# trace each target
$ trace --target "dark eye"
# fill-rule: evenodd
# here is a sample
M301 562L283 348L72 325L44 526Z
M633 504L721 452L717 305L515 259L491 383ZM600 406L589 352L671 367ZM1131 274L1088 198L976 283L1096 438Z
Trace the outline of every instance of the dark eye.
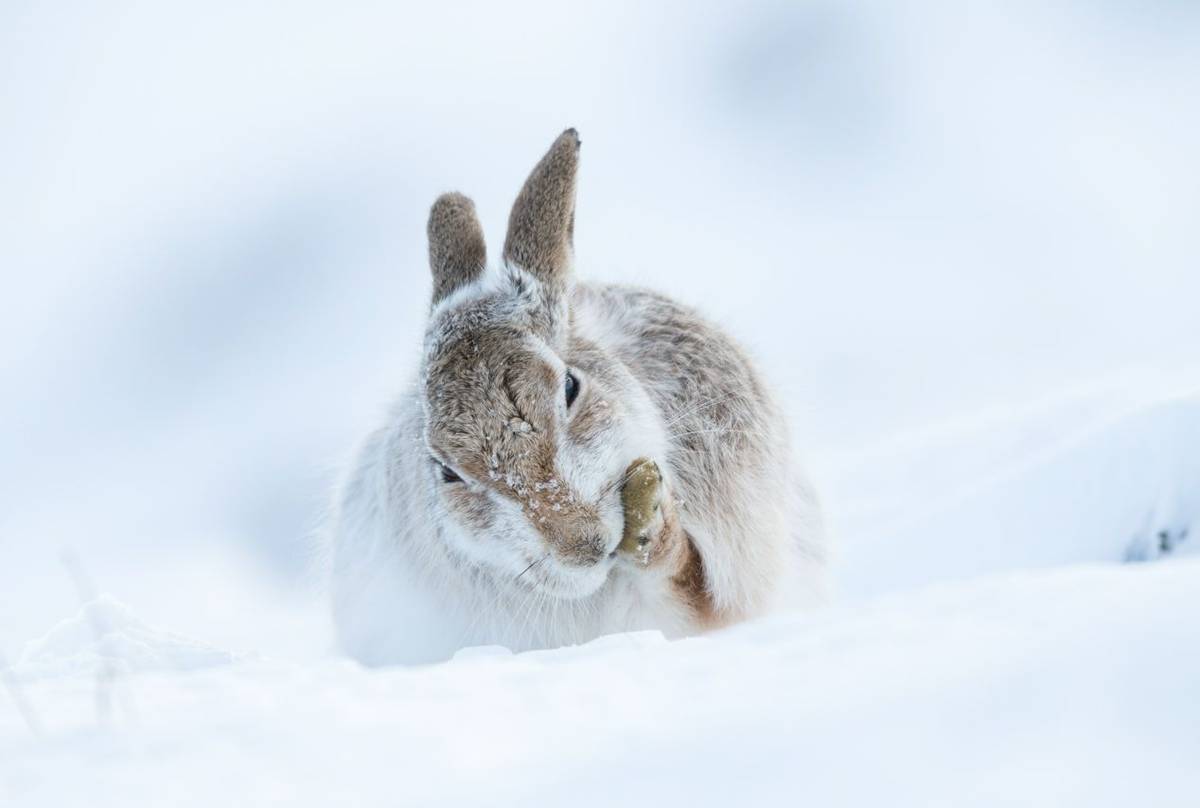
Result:
M446 465L439 462L440 472L441 478L444 483L449 483L462 482L462 479L459 475Z
M577 397L579 390L579 384L578 380L572 372L568 370L566 374L564 390L566 405L569 409Z

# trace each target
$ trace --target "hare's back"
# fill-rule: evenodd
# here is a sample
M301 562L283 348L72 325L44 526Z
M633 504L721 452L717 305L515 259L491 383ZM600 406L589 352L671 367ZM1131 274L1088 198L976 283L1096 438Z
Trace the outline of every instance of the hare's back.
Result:
M750 357L733 338L694 309L655 291L620 285L580 284L573 299L580 336L594 341L628 367L654 401L670 430L674 443L684 448L719 450L721 454L751 449L753 455L783 448L778 442L786 442L786 431L781 414Z

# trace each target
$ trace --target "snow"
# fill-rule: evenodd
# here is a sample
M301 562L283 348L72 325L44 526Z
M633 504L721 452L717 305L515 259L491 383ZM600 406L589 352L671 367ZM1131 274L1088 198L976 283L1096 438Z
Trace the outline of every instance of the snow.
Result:
M12 670L20 681L59 676L91 676L99 672L111 677L146 671L185 671L230 664L240 656L198 641L147 626L127 607L106 594L86 602L76 615L61 622L41 638L28 643Z
M657 631L609 636L583 646L517 654L498 647L464 649L448 664L376 671L333 658L304 663L227 653L144 625L130 610L104 596L27 646L10 673L41 728L33 738L17 713L0 713L0 783L15 804L56 806L88 800L120 804L261 804L282 799L292 804L634 804L781 803L927 805L1190 805L1200 784L1200 709L1193 693L1200 674L1195 626L1200 625L1200 561L1188 536L1159 563L1120 564L1128 547L1162 528L1182 533L1200 527L1200 396L1163 402L1087 428L969 485L886 529L876 516L875 557L849 563L879 593L808 613L779 615L699 638L668 642ZM908 473L882 485L874 462L871 492L918 485ZM931 457L942 438L909 444L909 459ZM968 448L996 439L993 428L973 439L958 428L954 437ZM1022 420L1020 430L1041 433L1054 414Z
M82 803L204 805L314 804L697 804L860 804L1191 805L1200 780L1195 683L1200 680L1200 656L1195 649L1200 561L1123 568L1088 566L1043 573L1022 573L930 589L815 615L777 617L712 636L669 643L654 633L608 637L578 648L520 654L477 649L442 666L372 671L338 660L302 666L283 662L240 663L183 674L160 670L118 680L131 707L106 726L95 723L90 679L47 679L25 685L26 698L39 709L47 734L32 744L11 717L0 724L4 787L17 804L56 806Z
M422 6L207 3L202 11L116 0L100 5L5 4L0 11L0 265L0 487L0 805L537 804L1194 805L1200 788L1200 619L1200 229L1200 168L1193 137L1200 120L1200 13L1189 3L962 4L751 0L732 6L522 3ZM539 653L473 648L434 668L367 670L335 656L325 604L309 577L310 538L341 460L412 370L428 304L423 217L436 194L456 187L473 196L495 255L515 189L551 138L573 124L584 140L577 242L580 270L593 278L651 284L701 308L745 342L785 400L837 537L833 603L679 643L640 633Z
M846 541L840 582L844 596L857 597L1005 570L1119 560L1150 560L1160 555L1161 534L1186 553L1200 543L1186 541L1200 509L1200 403L1194 395L1141 404L1113 405L1109 413L1081 417L1079 400L1046 404L1001 423L988 418L967 428L952 428L921 443L887 447L854 457L854 467L832 488L835 498L840 488L854 501L854 492L869 492L870 501L841 511L855 515L855 522L841 526L852 535L888 537L887 541Z

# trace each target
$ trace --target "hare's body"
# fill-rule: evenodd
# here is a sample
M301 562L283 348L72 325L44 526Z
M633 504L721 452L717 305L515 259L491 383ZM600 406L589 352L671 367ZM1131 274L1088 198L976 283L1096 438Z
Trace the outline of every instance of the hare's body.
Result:
M513 213L503 267L492 275L483 272L483 244L468 200L445 196L431 213L430 232L435 298L420 377L362 449L337 503L333 535L332 597L339 636L347 650L366 662L421 662L445 658L461 647L491 643L521 649L571 644L622 630L657 629L675 637L760 614L779 604L812 595L819 586L822 556L820 525L814 498L793 468L785 420L744 354L728 337L690 310L660 295L636 289L575 283L569 275L577 139L568 131L533 173ZM646 519L639 555L617 548L632 516L622 509L621 491L633 462L656 462L662 489Z

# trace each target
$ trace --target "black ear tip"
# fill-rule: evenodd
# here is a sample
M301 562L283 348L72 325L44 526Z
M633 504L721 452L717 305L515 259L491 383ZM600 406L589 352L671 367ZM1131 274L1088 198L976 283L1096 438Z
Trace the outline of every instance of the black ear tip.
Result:
M581 141L577 129L573 127L569 127L560 136L559 140L564 140L572 144L578 149L581 145Z

